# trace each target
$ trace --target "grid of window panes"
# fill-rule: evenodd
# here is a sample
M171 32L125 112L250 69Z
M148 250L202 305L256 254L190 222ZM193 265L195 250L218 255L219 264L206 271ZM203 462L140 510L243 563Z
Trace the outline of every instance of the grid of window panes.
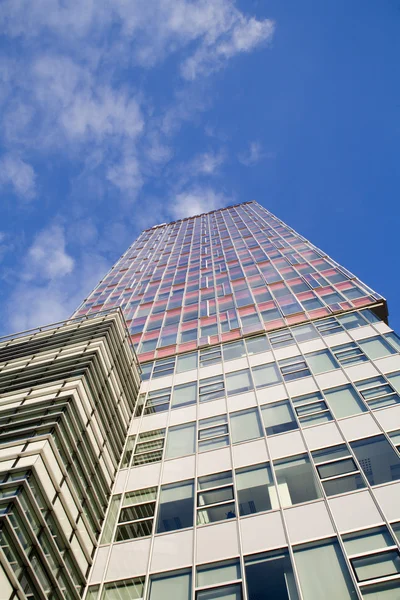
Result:
M154 227L143 232L101 282L76 313L81 315L119 306L123 309L137 351L141 361L165 357L190 350L208 343L213 344L238 338L256 331L271 330L339 312L373 304L383 299L345 269L254 201L187 219ZM168 360L163 367L168 371Z

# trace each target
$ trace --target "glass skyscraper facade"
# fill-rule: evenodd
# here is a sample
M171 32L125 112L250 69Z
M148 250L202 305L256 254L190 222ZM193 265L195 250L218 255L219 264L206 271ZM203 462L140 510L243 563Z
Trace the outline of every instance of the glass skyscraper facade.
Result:
M86 600L350 600L400 600L400 340L387 323L387 301L324 253L254 201L174 222L155 226L143 232L78 309L73 317L90 322L121 308L141 367L141 382L101 531L90 556Z

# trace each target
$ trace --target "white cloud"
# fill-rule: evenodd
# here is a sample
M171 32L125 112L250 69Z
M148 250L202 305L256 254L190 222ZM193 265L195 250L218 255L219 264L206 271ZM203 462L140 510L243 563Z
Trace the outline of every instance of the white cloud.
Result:
M168 208L173 219L179 219L204 213L223 207L232 202L232 199L228 197L223 193L217 192L209 187L202 187L198 186L189 189L178 194L172 199Z
M275 153L271 152L264 152L262 145L258 142L254 142L256 141L250 143L247 150L239 154L238 157L239 162L246 166L253 166L265 159L275 158Z
M223 152L216 153L214 152L208 152L197 155L193 160L188 170L195 174L212 175L216 173L225 160L225 156Z
M24 200L32 200L36 195L36 175L32 166L22 160L19 156L7 152L0 160L0 186L10 186L18 197Z
M64 277L72 272L74 267L74 260L66 251L65 235L64 230L60 225L53 225L38 234L35 239L27 254L25 267L23 275L25 280L31 280L37 278L48 280L52 280Z

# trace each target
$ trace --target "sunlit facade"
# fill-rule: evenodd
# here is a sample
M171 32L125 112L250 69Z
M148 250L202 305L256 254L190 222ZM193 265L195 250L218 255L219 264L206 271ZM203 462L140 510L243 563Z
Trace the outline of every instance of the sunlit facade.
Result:
M152 228L143 232L75 313L74 318L92 320L121 307L141 366L141 382L102 528L89 561L86 600L362 600L400 599L400 340L387 323L386 300L254 201Z

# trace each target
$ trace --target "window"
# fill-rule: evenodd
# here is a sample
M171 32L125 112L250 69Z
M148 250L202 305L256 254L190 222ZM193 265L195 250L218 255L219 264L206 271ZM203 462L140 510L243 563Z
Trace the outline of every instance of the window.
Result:
M164 388L159 390L153 391L148 393L147 398L146 406L144 412L145 415L150 414L166 411L169 409L169 406L171 394L171 388Z
M175 386L174 387L172 397L171 407L176 408L193 404L197 402L197 382L192 382Z
M257 438L262 436L263 432L257 409L253 408L244 411L236 412L230 414L230 419L232 443L237 443Z
M152 576L150 578L150 585L149 600L165 600L169 599L178 600L190 600L191 596L191 578L191 571L184 571ZM125 600L130 600L129 595Z
M400 479L400 458L384 435L379 435L367 439L350 442L350 445L366 477L371 485L375 485Z
M165 458L167 459L180 457L195 453L196 433L196 423L189 423L168 428L168 432Z
M267 435L272 435L292 430L298 428L298 426L289 401L286 401L265 405L261 408L264 423Z
M400 574L400 556L396 545L387 528L385 526L346 535L343 536L343 542L356 578L358 582L363 583L367 581ZM397 584L400 583L398 579Z
M208 378L201 379L199 383L199 401L203 402L225 397L225 388L223 374Z
M285 381L291 381L312 375L305 361L301 355L298 356L278 361L278 364L282 375Z
M270 350L270 347L267 339L265 335L260 336L252 337L245 339L247 350L247 352L249 355L267 351Z
M388 379L390 383L397 392L400 393L400 372L395 372L397 373L393 373L386 375L387 380Z
M180 373L185 372L191 370L197 369L198 359L197 351L192 353L181 355L177 357L177 362L176 373Z
M135 449L133 459L132 466L142 465L160 461L162 460L165 437L165 429L154 430L140 433L138 439Z
M339 366L329 350L322 350L306 354L305 357L310 368L313 374L317 374L339 368Z
M143 577L138 577L114 582L106 583L101 596L101 600L114 600L117 598L128 598L133 600L142 599L143 597L145 578Z
M295 342L291 333L289 330L285 330L272 333L269 334L269 339L270 343L273 348L279 348L294 344Z
M130 466L130 463L133 452L133 449L136 437L135 435L128 437L127 441L121 462L120 468L126 468Z
M400 352L400 340L399 336L395 333L394 332L390 332L385 335L385 338L390 341L391 345L394 347L397 352Z
M251 514L272 509L279 508L276 490L269 465L264 464L254 466L236 470L236 486L239 511L240 516Z
M242 340L228 344L225 344L222 346L224 361L227 361L242 357L246 355L246 352L243 340Z
M314 339L319 337L317 332L312 324L305 324L292 328L292 333L298 343Z
M368 360L362 351L355 342L351 342L339 346L333 347L332 351L335 357L343 367L349 366L363 362Z
M208 348L200 350L200 367L203 367L222 362L222 358L221 349L219 345L214 347Z
M113 495L110 500L108 513L105 522L101 539L100 540L100 544L110 544L113 538L113 534L115 525L117 521L119 508L121 500L121 494Z
M337 319L344 328L348 330L351 329L366 325L367 323L363 317L357 312L352 313L338 316Z
M365 401L372 410L389 406L396 404L400 401L400 397L394 390L390 384L381 376L371 378L361 381L355 383L356 387Z
M322 396L318 391L313 393L304 395L292 399L292 402L301 425L304 427L322 423L332 420L332 416L329 409Z
M228 396L248 391L253 389L253 385L249 369L246 369L226 374L226 387Z
M220 599L229 600L242 600L242 587L240 582L241 576L239 560L231 560L197 567L197 573L196 584L197 588L196 595L196 600L216 600ZM228 581L229 585L220 585ZM219 587L211 587L216 585ZM236 581L238 583L231 583Z
M313 544L309 544L294 550L294 556L303 597L309 600L339 600L352 600L357 597L357 593L352 582L351 577L340 549L339 544L336 540L326 542L321 542Z
M286 550L280 550L252 556L245 557L245 569L247 588L248 600L260 600L269 598L272 600L298 600L298 595L293 570L288 551Z
M198 443L198 451L202 452L207 450L220 448L229 445L229 436L227 420L227 414L200 420L199 422Z
M400 453L400 430L396 430L389 433L388 434L394 446L396 446L397 449Z
M279 496L281 501L281 505L285 507L316 499L321 497L321 493L308 457L305 455L300 455L289 459L277 460L274 464L277 479Z
M234 518L236 517L236 510L235 506L232 473L228 471L222 473L200 477L198 479L197 508L197 524L199 525Z
M162 360L156 361L155 360L152 378L156 378L171 375L174 373L175 363L175 357Z
M252 372L255 385L257 389L274 385L282 381L280 373L276 363L270 363L258 366L252 368Z
M166 531L171 531L193 526L194 498L194 485L192 480L185 482L162 486L161 491L158 513L157 528L157 534Z
M141 365L141 377L142 381L145 381L150 379L150 377L153 365L153 362L150 363L142 364Z
M351 385L347 385L327 390L323 392L330 408L336 418L340 418L364 412L367 410L359 396Z
M381 357L396 353L396 352L392 347L386 340L386 339L380 336L376 336L368 339L363 339L358 341L359 345L368 357L373 360Z
M315 327L322 336L326 336L338 333L344 330L342 327L334 317L315 322Z
M125 493L123 502L119 517L115 541L122 541L151 535L153 528L157 494L157 488L153 487Z
M365 484L358 467L354 461L350 451L344 443L340 445L312 452L312 456L316 465L323 487L327 496L344 493L354 490L364 488Z

